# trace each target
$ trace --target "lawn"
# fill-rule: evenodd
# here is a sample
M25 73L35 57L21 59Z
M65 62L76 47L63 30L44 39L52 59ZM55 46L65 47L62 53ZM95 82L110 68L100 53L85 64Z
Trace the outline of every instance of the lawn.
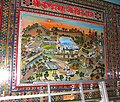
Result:
M56 49L56 45L51 45L43 43L42 46L43 48L48 50L51 49Z
M39 44L39 42L35 42L30 46L38 46Z

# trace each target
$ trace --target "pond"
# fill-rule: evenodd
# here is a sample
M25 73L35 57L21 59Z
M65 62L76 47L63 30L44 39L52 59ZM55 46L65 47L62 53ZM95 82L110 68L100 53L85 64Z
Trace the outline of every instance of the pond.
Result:
M60 37L59 41L60 39L60 49L63 50L78 50L79 48L78 47L72 39L73 38L67 37Z

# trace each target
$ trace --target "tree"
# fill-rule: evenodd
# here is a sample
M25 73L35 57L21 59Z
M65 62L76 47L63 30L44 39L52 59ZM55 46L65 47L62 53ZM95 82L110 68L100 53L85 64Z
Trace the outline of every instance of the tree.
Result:
M62 28L63 32L65 29L66 28Z
M90 78L91 76L91 81L95 75L94 73L91 73Z
M54 78L56 82L58 78L59 78L57 73L53 71L52 75Z
M39 76L38 72L37 74L36 72L36 81Z
M50 31L47 31L46 34L49 35L50 35Z
M101 72L101 76L103 80L104 78L105 73Z
M29 24L26 28L27 32L28 31L32 28L31 27Z
M99 79L100 79L100 76L98 75L94 78Z
M29 82L31 82L35 79L33 78L35 77L31 76L28 78Z
M77 70L75 74L79 75L79 71Z
M79 67L79 62L77 62L76 65L76 67Z
M37 29L36 33L41 34L42 33L41 29Z
M26 32L26 28L23 28L22 32L25 33Z
M60 75L60 79L61 81L65 78L64 77L63 75Z
M54 78L56 82L58 78L59 78L57 72L55 77Z
M84 73L82 72L80 72L79 75L81 78L81 80L83 76L84 78Z
M67 75L65 80L67 81L68 80L68 76Z
M38 71L40 71L44 68L43 65L39 64L41 65L38 65Z
M34 63L32 67L33 68L35 73L36 70L36 68L35 70L36 66Z
M41 73L39 73L39 80L41 80L41 77L44 75Z
M69 82L71 79L71 77L68 77Z
M46 71L44 75L44 77L47 81L48 79L47 78L49 75L48 71Z
M30 83L31 79L30 76L27 80L29 80Z
M50 57L48 57L48 58L50 62L52 58Z
M39 63L39 61L36 61L35 64L38 65Z
M91 29L89 29L89 34L91 34Z
M38 34L37 37L38 38L42 40L42 35Z
M97 31L95 31L95 37L99 36L97 35Z

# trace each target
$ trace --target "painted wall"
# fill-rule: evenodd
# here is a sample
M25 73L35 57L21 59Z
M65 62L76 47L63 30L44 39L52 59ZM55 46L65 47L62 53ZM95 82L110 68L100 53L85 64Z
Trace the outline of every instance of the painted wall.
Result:
M14 4L15 4L14 0L0 0L0 6L2 9L2 17L0 15L0 18L2 18L2 24L0 26L1 29L0 34L0 77L0 97L13 95L16 96L28 94L29 95L39 93L40 88L43 88L41 87L16 87L17 82L16 78L17 74L16 63L16 57L13 58L12 54L16 56L17 52L13 52L13 48L14 48L15 51L16 47L15 46L13 47L13 43L15 45L17 45L18 35L18 14L17 16L16 14L17 18L15 18L14 17L15 10L14 9ZM111 79L112 78L119 78L118 72L119 74L120 70L120 67L118 63L120 56L120 51L119 47L120 43L120 6L114 5L114 8L113 5L110 3L109 5L104 2L102 2L98 0L88 0L88 2L80 0L78 0L80 4L89 6L88 8L93 8L90 10L95 9L96 12L100 11L98 9L98 8L101 9L102 8L104 12L100 13L104 13L104 18L100 18L105 20L101 21L98 20L101 14L96 13L96 20L91 20L91 21L96 22L101 22L105 24L106 25L105 30L105 35L106 47L105 45L106 51L106 64L108 71L107 69L106 74L107 78ZM25 8L20 6L20 0L16 0L17 2L17 10L30 10L32 9ZM37 12L43 13L47 13L46 14L49 12L46 12L38 10ZM90 21L88 18L87 18L83 20L86 21ZM120 3L120 1L118 0L114 3ZM75 0L77 6L78 2ZM33 9L33 11L34 11L36 12L37 11ZM64 0L62 1L62 0L60 1L65 2ZM14 43L13 40L13 36L14 38ZM34 102L35 99L33 99L33 102ZM69 5L69 1L67 1L68 3ZM16 19L16 23L14 20ZM29 92L27 91L25 90L29 90ZM69 16L70 18L71 16L71 15ZM16 27L16 28L13 27L17 26ZM60 16L63 17L65 16ZM49 1L51 0L47 0ZM107 1L109 0L105 0ZM3 77L3 81L2 79ZM16 91L17 89L17 93Z

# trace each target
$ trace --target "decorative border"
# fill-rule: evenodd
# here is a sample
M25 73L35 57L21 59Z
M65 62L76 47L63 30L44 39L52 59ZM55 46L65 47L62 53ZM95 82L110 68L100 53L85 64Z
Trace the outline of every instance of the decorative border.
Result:
M116 42L117 50L117 70L118 76L116 77L120 78L120 52L119 54L120 50L120 45L119 47L120 43L120 13L116 13L117 21L117 39L116 37L117 43Z
M18 25L19 19L19 13L21 10L24 11L36 13L47 15L60 17L65 18L74 19L72 20L77 20L85 22L89 22L95 24L103 25L106 29L105 24L105 23L94 20L91 20L89 19L76 16L72 15L74 16L59 13L47 11L48 10L29 9L31 8L21 7L19 6L20 2L21 1L17 0L14 4L15 4L14 8L15 10L16 8L14 17L11 18L14 19L14 24L13 22L14 26L13 33L14 37L13 41L14 43L12 47L13 48L12 51L13 51L12 54L13 57L12 58L11 75L12 80L11 83L11 94L15 92L19 92L19 91L24 93L24 92L30 88L31 90L28 91L32 92L30 91L34 92L36 88L40 88L41 86L41 84L37 85L33 85L29 84L23 85L18 86L17 83L17 77L16 79L17 75L16 77L17 67L16 68L17 64L17 60L18 54L17 56L18 42L17 44L19 29L18 30L19 26L19 23ZM87 6L91 9L95 9L98 12L99 9L96 9L92 7ZM104 43L105 47L104 45L105 49L106 49L106 42L104 42L105 44ZM104 40L106 41L106 36L105 34ZM103 12L105 12L104 9ZM108 68L107 65L106 68ZM44 84L43 82L42 84ZM45 85L44 87L46 87ZM72 5L72 2L71 3Z
M2 57L4 56L3 51L3 45L5 42L3 41L5 40L1 38L4 38L5 36L4 34L2 37L2 28L1 30L2 26L2 14L3 16L2 11L3 13L2 9L3 5L2 6L3 2L4 1L0 0L0 56L1 54L0 59L1 60L0 64L3 68L4 66L4 60L6 60Z
M2 1L0 1L0 30L1 30L2 18Z
M10 24L12 27L12 22L10 22L11 17L10 19L11 15L12 17L12 11L11 13L12 9L13 4L12 6L12 4L13 0L10 1L6 0L0 0L1 5L2 4L1 8L2 6L2 22L0 36L0 43L1 41L0 50L0 54L3 56L0 56L1 61L0 66L2 68L7 71L12 72L10 71L11 69L10 70L11 64L11 49L12 47L11 48L12 42L11 44L12 40L12 34L9 33L11 33ZM0 96L3 95L3 96L5 95L9 95L10 91L10 73L9 76L8 80L4 82L5 84L1 86L2 88L0 91L1 94L0 95Z
M85 18L97 21L98 23L98 21L102 22L104 19L104 14L103 10L100 9L96 10L92 8L87 7L89 6L79 5L78 4L71 2L72 3L64 2L65 3L59 2L55 2L54 0L54 2L51 0L37 0L33 1L35 0L31 1L27 0L22 0L21 2L21 6L24 7L32 9L41 10L45 10L49 12L52 12L50 11L62 14L70 15L73 16L73 15L76 16L83 18Z
M120 14L118 14L118 24L120 27Z
M59 17L59 16L56 16L56 14L50 15L50 14L41 14L37 12L34 12L34 13L31 11L27 13L39 14L39 15L47 16L47 15L52 17L53 16L53 17ZM91 23L91 21L84 21L85 22L90 24L97 24L97 25L103 26L105 28L105 26L104 23L101 23L101 22L93 22ZM17 66L19 66L19 64L18 64L19 62L18 61L20 57L20 56L19 57L20 53L18 53L19 51L18 51L21 48L19 47L20 46L19 44L18 45L19 48L14 51L17 52L17 56L16 57L17 58L17 63L18 65ZM80 20L74 17L74 19L73 18L65 17L64 18L69 19L70 20L80 21L80 22L83 22L84 19L83 20ZM21 84L20 85L18 85L18 80L17 80L17 84L18 86L21 86ZM27 84L27 85L30 85L30 86L32 85L33 86L34 84ZM22 86L26 86L26 84L22 84ZM27 12L27 11L22 11L22 12ZM105 49L105 44L104 44L104 49ZM20 24L18 28L20 28ZM104 32L105 32L105 29L104 29ZM104 37L104 40L106 37ZM16 74L19 75L19 73ZM106 34L104 33L104 35ZM44 82L42 82L44 84ZM16 71L19 72L19 71ZM19 14L20 15L20 13ZM20 17L19 18L20 19ZM19 36L20 37L20 35ZM20 11L21 12L21 11ZM53 15L54 15L54 16ZM61 18L61 17L60 17ZM63 18L63 17L62 18ZM20 21L19 21L20 22ZM18 38L19 39L19 38ZM19 43L19 42L18 42ZM41 83L41 82L40 82ZM39 85L39 84L38 84Z

